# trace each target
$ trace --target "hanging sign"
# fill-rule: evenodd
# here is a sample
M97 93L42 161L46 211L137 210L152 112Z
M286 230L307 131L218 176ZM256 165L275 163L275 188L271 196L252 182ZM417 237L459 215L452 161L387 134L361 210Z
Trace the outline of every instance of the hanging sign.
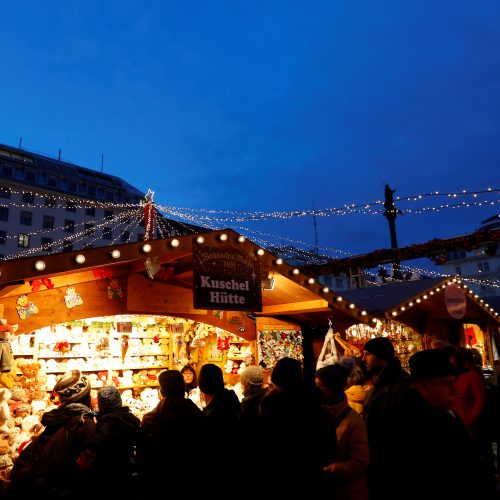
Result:
M260 277L260 264L257 256L244 254L234 249L228 248L216 248L200 245L193 248L193 277L194 281L193 300L195 309L206 309L242 311L262 311L262 299Z
M444 297L445 302L447 311L452 317L456 319L460 319L464 317L466 312L466 298L464 290L454 283L447 286L445 290Z

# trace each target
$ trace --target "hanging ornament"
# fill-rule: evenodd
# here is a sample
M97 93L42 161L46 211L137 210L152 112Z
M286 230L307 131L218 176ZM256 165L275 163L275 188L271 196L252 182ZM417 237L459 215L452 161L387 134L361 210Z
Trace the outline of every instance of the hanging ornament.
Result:
M125 360L125 358L129 345L129 336L127 335L122 335L121 340L121 354L122 362L126 361Z

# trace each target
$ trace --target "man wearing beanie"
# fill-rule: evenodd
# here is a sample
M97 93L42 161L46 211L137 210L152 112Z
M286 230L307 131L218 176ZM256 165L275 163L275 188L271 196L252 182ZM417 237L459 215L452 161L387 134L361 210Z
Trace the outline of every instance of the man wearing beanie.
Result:
M183 376L179 370L167 370L160 373L159 378L161 400L151 412L145 414L142 419L141 424L144 434L143 440L138 448L137 455L139 471L144 489L142 498L163 498L167 490L169 495L186 495L186 491L190 491L194 480L197 485L204 475L204 467L197 467L197 451L207 449L207 444L213 447L214 443L207 443L207 437L206 418L202 410L190 399L185 397L185 384Z
M378 500L384 497L384 482L388 479L384 475L386 460L384 456L386 449L385 437L390 430L386 427L389 418L404 398L410 384L410 375L402 368L400 360L395 355L395 351L391 341L388 337L374 337L365 343L362 360L365 364L368 374L372 380L372 388L364 402L363 413L367 426L370 451L370 464L368 472L368 480L371 500Z
M46 482L42 487L38 484L32 484L25 478L18 480L15 464L11 474L11 483L9 489L9 498L36 498L40 499L62 497L76 499L88 497L88 472L80 470L77 464L77 459L81 452L86 449L95 431L95 421L91 409L90 392L91 388L89 378L78 370L70 370L60 377L53 388L53 396L60 401L60 405L42 415L41 422L45 428L42 434L44 442L57 440L57 455L50 458L50 477L46 472ZM23 451L29 449L28 445Z
M97 423L95 432L89 443L88 447L79 457L78 464L83 470L90 469L93 484L100 484L99 495L103 498L111 498L116 495L122 498L129 498L133 492L138 493L137 486L137 472L135 468L135 450L140 438L140 419L132 413L128 407L122 405L121 394L115 386L105 386L99 390L97 395L98 405ZM112 482L108 478L113 478Z

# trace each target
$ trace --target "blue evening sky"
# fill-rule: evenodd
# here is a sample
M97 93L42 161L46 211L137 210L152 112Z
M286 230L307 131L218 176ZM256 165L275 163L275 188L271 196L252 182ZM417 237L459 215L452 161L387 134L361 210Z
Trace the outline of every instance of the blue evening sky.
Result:
M500 187L500 8L499 0L337 1L243 1L95 0L79 1L5 0L0 3L0 52L2 61L0 143L22 147L56 157L60 148L63 160L99 170L104 154L104 171L121 177L142 190L154 189L157 204L173 207L251 212L296 211L340 207L346 204L372 202L382 199L386 182L401 196L437 191L450 192ZM319 247L355 253L390 247L387 222L381 215L357 214L316 218ZM498 205L401 216L397 221L399 246L463 234L475 230L483 219L500 211ZM244 227L314 246L312 216L282 220L260 221ZM430 198L418 203L419 208L448 202ZM242 222L223 222L212 227L242 227ZM497 202L498 192L486 197Z

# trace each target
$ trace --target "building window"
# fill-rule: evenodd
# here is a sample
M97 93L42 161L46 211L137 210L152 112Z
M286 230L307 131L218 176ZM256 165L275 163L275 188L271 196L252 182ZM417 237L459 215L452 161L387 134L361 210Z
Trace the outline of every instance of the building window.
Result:
M108 227L104 227L106 228L103 228L102 237L104 239L111 240L112 238L112 229Z
M29 169L25 171L25 179L30 182L36 182L36 172L33 170Z
M112 220L113 218L113 211L108 210L104 210L104 218L107 220Z
M63 243L63 252L69 252L73 251L73 242L69 240L64 240Z
M56 187L57 185L57 177L53 175L48 175L47 178L47 186L52 187Z
M68 181L68 190L71 192L76 192L77 190L77 183L74 181L70 181L72 180Z
M13 169L12 166L8 165L3 165L2 169L2 173L6 176L8 177L12 177L13 173Z
M0 244L4 245L6 241L6 231L1 230L0 233Z
M88 185L87 191L88 189L88 195L91 196L96 196L96 187L93 185Z
M85 235L88 236L93 236L95 233L95 225L92 223L85 223Z
M85 214L88 216L95 216L95 207L87 207L85 210Z
M336 288L344 288L344 283L343 279L339 278L336 278Z
M478 263L477 266L477 272L479 273L483 272L483 265L482 263Z
M72 201L67 200L66 203L66 211L72 212L76 212L76 207L74 202Z
M461 276L462 272L461 274L461 267L459 266L458 265L455 269L455 274L459 276Z
M65 232L74 233L75 225L75 221L73 220L65 219L64 224L64 230Z
M114 197L113 194L115 194L111 191L106 190L105 194L107 202L108 201L113 201Z
M45 206L49 208L56 208L56 203L57 205L56 199L53 197L45 197Z
M24 203L28 203L30 204L34 203L34 194L30 192L23 192L22 196L22 200Z
M0 198L4 198L9 199L11 198L11 189L3 187L0 187Z
M461 259L465 259L466 257L466 253L465 251L461 251L460 253L460 257Z
M130 232L128 231L122 231L121 234L120 238L121 242L128 242L130 238Z
M29 247L29 236L28 234L20 233L18 235L18 247L22 247L26 248Z
M490 271L489 264L488 262L484 262L483 264L484 270L485 272L489 272Z
M26 211L21 211L20 216L20 224L23 225L31 225L32 223L32 212Z
M329 287L330 287L332 283L332 279L331 276L325 276L323 277L324 283L325 285Z
M43 250L50 252L52 251L52 246L53 240L52 238L42 237L41 239L41 243Z
M9 215L9 208L0 206L0 221L8 221Z
M45 215L43 217L43 228L46 229L53 229L54 227L54 220L55 220L53 216L49 216Z

